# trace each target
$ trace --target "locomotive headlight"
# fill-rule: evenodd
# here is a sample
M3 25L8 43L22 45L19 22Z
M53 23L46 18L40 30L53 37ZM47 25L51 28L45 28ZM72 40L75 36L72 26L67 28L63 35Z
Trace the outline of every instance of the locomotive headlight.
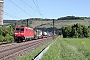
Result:
M25 33L20 33L23 35Z
M17 34L19 33L14 33Z

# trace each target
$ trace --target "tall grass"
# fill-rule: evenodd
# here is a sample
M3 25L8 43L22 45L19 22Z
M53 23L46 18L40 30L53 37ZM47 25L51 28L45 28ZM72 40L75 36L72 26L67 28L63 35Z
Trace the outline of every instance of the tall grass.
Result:
M83 39L80 43L78 41L79 41L79 39L73 39L71 38L71 39L68 39L68 38L64 39L63 38L57 38L56 42L50 47L50 49L47 51L47 53L45 53L41 60L90 60L90 55L89 54L90 52L88 51L88 49L86 49L86 46L89 47L88 44L87 45L85 45L85 43L82 45L82 41L84 41L84 40L88 40L87 43L90 42L90 40L87 39ZM81 44L81 46L79 47L79 44ZM75 42L78 44L75 44ZM78 46L78 47L77 46ZM80 49L79 49L80 48Z
M59 41L55 41L54 44L52 44L50 48L47 52L47 54L46 52L41 60L58 60L59 57L60 59L59 55L60 57L60 53L59 53L61 49ZM58 40L59 40L59 38L55 39ZM57 52L57 50L58 50L58 51Z
M77 38L79 39L71 38L73 39L68 38L64 40L68 41L66 42L70 42L70 44L74 44L74 45L77 49L79 52L80 53L81 53L88 59L86 60L90 60L90 39L88 38L81 38L83 39Z

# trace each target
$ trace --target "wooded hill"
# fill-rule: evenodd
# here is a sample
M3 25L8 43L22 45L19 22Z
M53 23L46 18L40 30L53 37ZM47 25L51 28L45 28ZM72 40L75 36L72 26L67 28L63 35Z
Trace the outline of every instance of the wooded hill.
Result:
M54 18L55 24L55 26L59 28L63 26L66 26L78 23L88 26L90 25L90 18L88 17L83 17L69 16L65 16L67 17L62 17L55 19ZM41 18L29 18L28 20L29 26L34 28L37 27L44 28L42 27L47 28L52 27L52 20L54 19L50 19L46 18L45 19ZM26 25L27 23L27 19L23 19L19 20L4 20L4 24L6 24L7 25L16 23L18 25Z

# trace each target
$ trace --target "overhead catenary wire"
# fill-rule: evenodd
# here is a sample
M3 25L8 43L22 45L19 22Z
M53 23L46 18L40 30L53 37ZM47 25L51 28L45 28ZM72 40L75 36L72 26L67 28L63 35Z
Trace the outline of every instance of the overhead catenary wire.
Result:
M37 0L36 1L36 5L38 9L42 16L42 13L40 11Z
M25 6L27 6L25 2L22 0L21 1L28 10L30 11L30 9ZM33 14L34 14L34 13L33 12Z
M38 3L36 4L34 0L33 1L33 2L37 9L40 15L43 17L38 7Z
M23 9L16 4L10 0L9 1L20 9L27 14L32 17L32 15L31 15Z
M16 18L18 19L20 18L16 16L11 14L4 11L4 14L10 17Z
M39 8L38 7L38 3L36 4L34 0L33 1L33 2L37 9L40 15L43 17L43 16ZM36 0L36 2L37 2L37 1Z
M12 18L13 17L7 14L3 14L7 16L8 16Z
M35 10L31 5L26 3L25 1L21 0L22 2L34 11L40 15L40 13Z
M12 14L11 13L4 11L5 14L5 12L11 15L17 16L16 17L16 18L21 19L21 16L23 15L17 13L17 11L13 11L12 9L6 8L8 10L14 13ZM18 16L16 15L18 14Z

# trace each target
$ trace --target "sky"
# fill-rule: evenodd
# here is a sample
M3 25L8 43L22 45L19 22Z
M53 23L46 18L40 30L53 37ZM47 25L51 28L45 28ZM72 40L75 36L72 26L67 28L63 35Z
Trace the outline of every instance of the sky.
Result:
M44 18L55 19L66 16L77 16L86 17L90 17L90 0L4 0L4 13L3 18L6 19L20 19L35 18ZM25 2L22 2L23 1Z

